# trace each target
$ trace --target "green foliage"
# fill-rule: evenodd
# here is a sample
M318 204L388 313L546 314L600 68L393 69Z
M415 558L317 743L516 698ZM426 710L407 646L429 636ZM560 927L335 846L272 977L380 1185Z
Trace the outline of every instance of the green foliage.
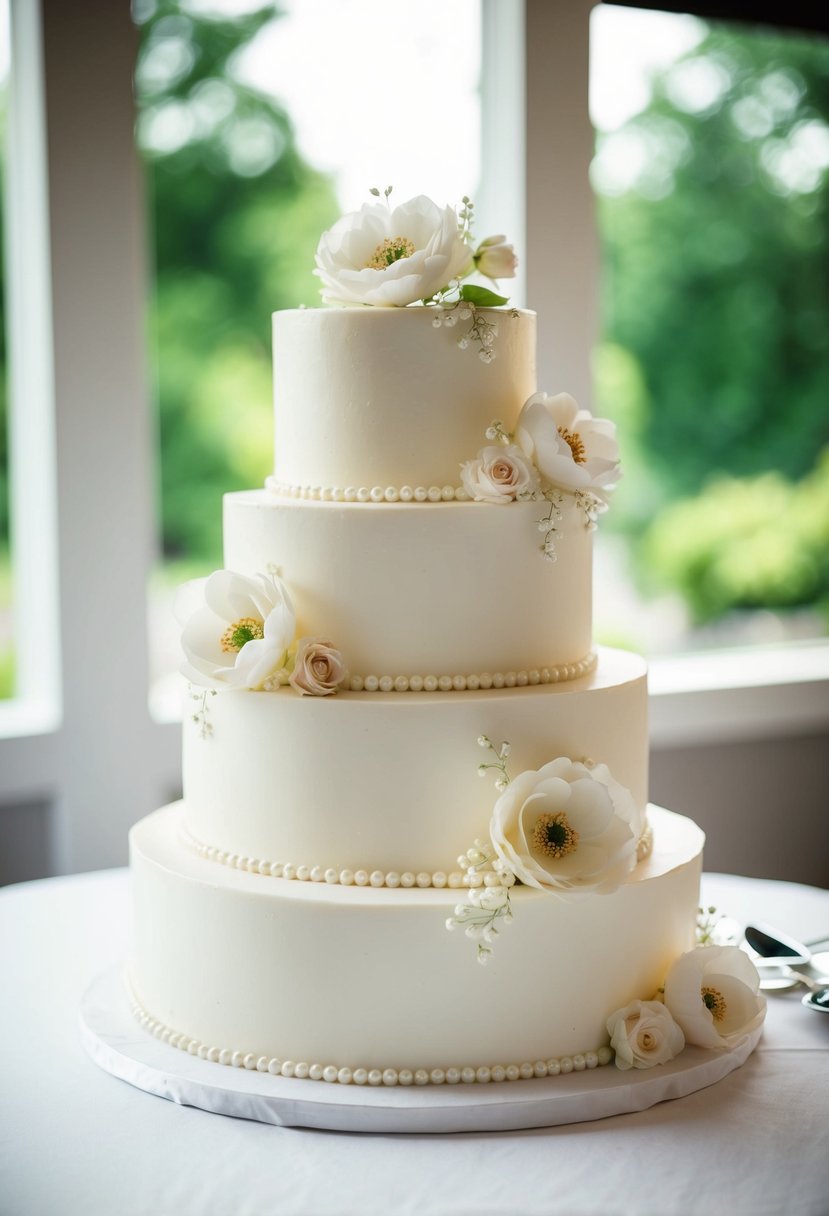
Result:
M829 134L829 46L819 40L756 32L747 36L720 26L678 64L655 79L651 103L622 133L645 153L635 186L600 200L606 272L604 284L607 339L597 358L598 401L602 410L619 421L626 473L607 525L645 538L635 551L643 581L680 590L698 623L738 608L783 608L829 603L829 467L825 453L829 439L829 193L825 147ZM714 86L704 107L681 83L700 70Z
M272 433L270 313L319 301L318 285L312 274L317 237L336 217L338 209L330 180L308 167L297 150L291 121L276 101L241 84L234 74L234 57L277 15L271 4L241 18L221 19L184 13L177 2L163 0L143 6L140 54L136 73L140 112L138 139L144 156L155 241L155 291L151 306L150 328L156 356L160 438L163 542L166 555L186 554L221 564L221 493L262 484L272 465Z
M500 295L485 287L473 284L465 284L460 288L459 298L480 307L497 307L508 303L508 297Z
M611 341L627 351L643 377L636 438L660 478L663 498L695 492L714 471L751 476L773 467L795 478L809 472L816 454L829 440L829 224L829 183L825 169L786 187L784 173L810 130L818 143L826 138L829 119L829 49L822 41L755 33L747 38L721 29L655 81L652 104L628 124L624 135L644 149L643 167L635 188L600 202L605 244L605 309ZM677 81L701 65L718 80L721 90L704 111L691 113Z
M664 510L646 532L643 543L647 565L664 584L680 591L699 623L717 618L732 609L769 607L784 609L816 604L829 611L829 447L822 454L813 472L794 484L776 471L747 479L720 477L697 497L676 502Z

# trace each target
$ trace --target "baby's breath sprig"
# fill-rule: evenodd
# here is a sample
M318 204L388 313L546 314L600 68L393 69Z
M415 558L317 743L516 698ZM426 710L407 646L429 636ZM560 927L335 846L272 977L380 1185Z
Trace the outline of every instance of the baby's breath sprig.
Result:
M704 946L712 943L717 925L721 919L714 905L707 908L699 907L697 911L696 930L696 940L698 946Z
M213 725L209 719L209 713L207 698L216 695L216 689L204 689L196 691L191 684L189 693L191 700L196 703L197 709L192 715L192 720L199 728L199 737L205 739L213 735Z
M393 190L393 186L388 185L382 193L388 205L388 199ZM370 194L378 198L380 197L381 191L376 186L369 189Z
M526 496L529 500L548 502L548 513L537 520L537 526L539 531L544 534L541 550L546 560L554 563L557 559L555 544L558 534L558 525L563 518L561 509L564 496L558 491L550 488L543 490L537 490Z
M463 928L466 936L477 942L476 954L478 962L485 965L493 955L492 943L500 931L500 923L507 924L512 921L509 886L498 885L482 887L470 890L468 902L456 905L454 915L446 920L446 929L453 930L458 927Z
M462 205L458 213L460 234L466 239L471 238L474 212L474 204L470 198L465 195L462 199Z
M596 495L584 490L577 490L575 494L576 504L584 515L586 528L590 531L594 531L597 526L598 516L607 510L607 504Z
M497 357L494 347L498 332L498 322L489 320L482 315L473 303L464 299L449 300L449 296L459 289L459 281L453 281L444 290L425 302L440 307L431 320L434 328L454 328L459 320L464 321L471 320L471 325L457 338L457 344L460 349L466 349L471 344L477 344L479 357L484 363L490 363Z
M491 441L497 441L505 445L509 445L512 441L513 435L506 430L502 421L495 419L485 432L485 438Z
M499 775L495 781L495 788L502 792L508 785L510 780L507 770L506 761L511 751L511 745L505 741L501 743L500 748L496 748L487 735L482 734L477 741L479 746L492 752L495 757L494 761L478 764L478 775L484 777L488 770L496 770Z

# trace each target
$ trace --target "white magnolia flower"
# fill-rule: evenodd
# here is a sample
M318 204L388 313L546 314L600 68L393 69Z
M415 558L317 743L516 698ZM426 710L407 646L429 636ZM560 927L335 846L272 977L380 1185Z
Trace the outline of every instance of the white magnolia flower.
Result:
M619 1069L646 1068L667 1062L683 1051L685 1040L683 1033L664 1004L658 1001L641 1001L637 1000L610 1015L607 1021L607 1028L615 1054L615 1063Z
M664 1002L683 1031L688 1043L707 1048L730 1048L763 1021L766 1007L765 1000L759 993L759 975L754 965L745 953L736 946L708 946L697 948L683 955L675 962L666 979L664 989Z
M491 840L500 858L521 881L542 890L611 892L621 884L636 863L636 838L632 825L636 809L630 792L614 780L605 764L589 769L583 764L562 756L537 770L524 772L512 781L495 804L490 824Z
M533 491L539 484L538 474L532 464L516 446L489 445L480 450L476 458L461 465L461 481L466 492L473 500L500 504L515 500L519 494Z
M429 298L473 269L473 253L460 232L457 213L450 207L441 208L422 194L394 208L381 204L366 204L358 211L344 215L320 240L316 254L317 274L322 282L321 294L326 303L350 305L363 304L385 307L402 306Z
M296 626L294 611L286 589L276 577L261 575L247 577L224 569L183 587L179 604L200 600L200 606L188 614L182 634L182 645L187 660L181 671L193 684L216 688L226 687L260 689L269 681L279 683L283 675L287 679L288 652L294 640Z
M518 263L518 259L513 246L507 242L505 235L497 235L486 238L478 247L475 253L475 266L478 271L487 277L494 280L514 277Z
M325 696L336 692L346 678L346 669L340 652L333 647L331 643L319 638L305 638L300 641L297 648L294 666L289 682L301 695Z
M515 438L523 451L535 464L542 475L551 485L572 492L587 490L603 499L621 476L615 425L611 421L594 418L588 411L579 409L575 400L566 392L550 398L544 393L536 393L527 400L517 421Z

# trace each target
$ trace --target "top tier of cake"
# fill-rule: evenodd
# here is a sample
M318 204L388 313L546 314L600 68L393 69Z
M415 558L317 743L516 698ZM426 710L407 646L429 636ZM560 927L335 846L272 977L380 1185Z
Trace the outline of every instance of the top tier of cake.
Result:
M287 310L274 315L275 481L283 487L345 488L458 486L460 464L474 457L495 418L511 430L523 404L536 391L535 314L527 311L479 309L480 319L497 326L493 362L482 361L473 338L466 349L459 349L458 338L469 325L469 320L452 324L456 314L435 308L357 308Z

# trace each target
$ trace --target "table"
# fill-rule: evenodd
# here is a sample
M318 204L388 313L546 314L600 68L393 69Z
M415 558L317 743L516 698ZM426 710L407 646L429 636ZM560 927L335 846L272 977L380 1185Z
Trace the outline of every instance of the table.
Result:
M129 921L129 875L119 870L23 884L0 891L0 1051L0 1214L6 1216L125 1216L473 1216L594 1216L689 1216L720 1211L733 1216L827 1216L829 1205L829 1017L802 1008L798 992L770 997L765 1036L749 1062L712 1088L643 1112L567 1127L504 1133L445 1136L371 1136L282 1128L216 1116L148 1095L96 1069L80 1047L77 1006L91 978L125 956ZM702 900L739 920L763 919L803 939L829 931L829 890L721 875L705 875Z

